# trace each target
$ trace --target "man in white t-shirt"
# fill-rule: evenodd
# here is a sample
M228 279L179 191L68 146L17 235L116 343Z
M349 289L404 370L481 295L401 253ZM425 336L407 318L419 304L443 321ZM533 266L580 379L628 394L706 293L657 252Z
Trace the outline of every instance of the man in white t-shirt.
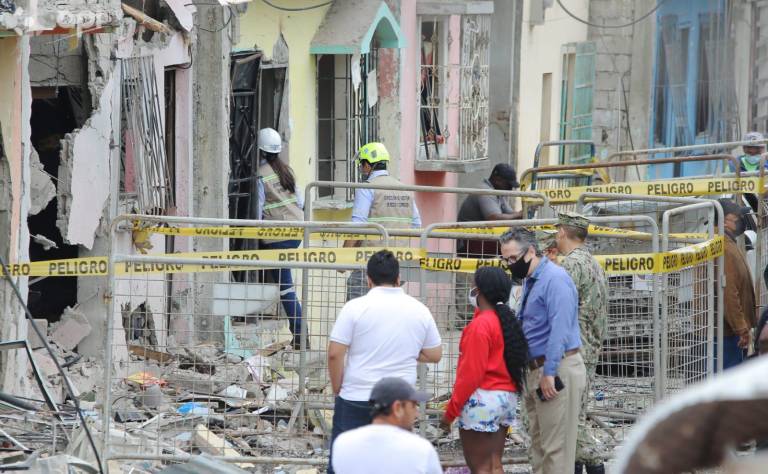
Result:
M337 474L356 474L364 472L368 474L443 474L436 450L427 440L411 432L418 413L418 402L425 402L430 398L428 394L416 391L409 383L400 378L388 377L381 380L375 385L371 393L370 403L373 420L371 424L345 432L338 437L333 445L334 455L332 459L333 469Z
M331 443L343 432L369 424L371 420L369 400L373 386L384 377L400 377L413 386L416 382L417 362L438 363L442 354L441 340L433 317L426 306L400 289L399 264L395 256L389 250L382 250L372 255L367 264L367 279L370 290L366 295L347 302L339 314L330 336L328 351L328 367L335 400ZM333 470L329 467L329 474L333 474Z

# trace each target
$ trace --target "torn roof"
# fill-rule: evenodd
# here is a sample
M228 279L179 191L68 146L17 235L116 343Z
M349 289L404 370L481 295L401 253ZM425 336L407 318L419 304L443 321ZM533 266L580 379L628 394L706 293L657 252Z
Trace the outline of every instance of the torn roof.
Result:
M327 12L311 43L310 50L311 54L365 54L370 52L372 42L375 37L380 48L405 48L405 40L398 23L391 11L382 0L348 0L334 2Z

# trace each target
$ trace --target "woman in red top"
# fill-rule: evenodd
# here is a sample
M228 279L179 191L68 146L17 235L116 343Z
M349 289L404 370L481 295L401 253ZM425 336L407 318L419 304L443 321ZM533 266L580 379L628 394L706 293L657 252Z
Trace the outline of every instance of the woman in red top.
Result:
M475 287L470 292L469 299L476 309L472 320L463 331L460 343L460 352L455 382L452 393L441 423L445 429L449 427L458 418L460 437L466 462L472 473L503 473L501 461L508 427L514 423L517 401L516 393L522 389L524 383L528 348L521 324L507 304L511 287L511 280L505 271L497 267L482 267L475 272Z

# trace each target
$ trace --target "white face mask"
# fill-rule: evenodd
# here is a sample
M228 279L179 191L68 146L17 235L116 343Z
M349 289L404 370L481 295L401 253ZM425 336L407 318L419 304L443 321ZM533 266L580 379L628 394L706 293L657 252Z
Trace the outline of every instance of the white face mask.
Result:
M478 291L477 288L473 288L469 291L468 296L468 300L472 307L476 308L478 307L477 298Z

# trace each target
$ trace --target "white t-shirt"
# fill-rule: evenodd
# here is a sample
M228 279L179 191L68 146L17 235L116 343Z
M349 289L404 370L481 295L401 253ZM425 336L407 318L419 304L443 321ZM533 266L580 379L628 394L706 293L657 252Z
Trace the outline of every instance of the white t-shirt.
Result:
M348 346L347 357L340 396L347 401L368 401L373 387L383 377L400 377L415 386L417 376L417 359L422 349L432 349L442 344L434 319L427 307L414 298L406 294L402 288L384 287L374 287L364 296L351 300L345 304L338 316L330 336L331 341Z
M332 460L334 471L338 474L395 474L443 474L436 450L429 441L399 427L386 424L372 424L340 434L334 443Z

